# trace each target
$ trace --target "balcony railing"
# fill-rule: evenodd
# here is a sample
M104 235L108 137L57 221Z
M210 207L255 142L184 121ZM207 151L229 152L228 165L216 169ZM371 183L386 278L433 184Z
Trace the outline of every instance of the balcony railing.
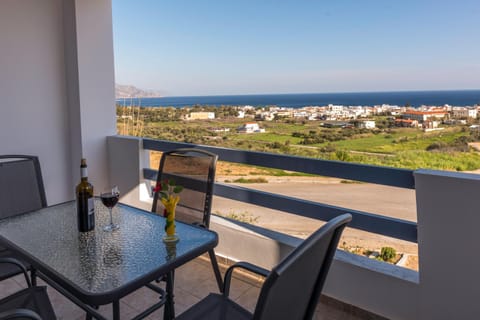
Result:
M324 160L268 153L255 152L192 144L150 139L143 138L143 150L164 151L180 148L201 148L219 155L219 160L231 162L285 170L318 175L352 180L402 188L414 189L414 179L412 170L356 164L345 162ZM272 209L279 210L305 217L326 221L340 214L347 212L354 215L349 227L412 242L417 242L417 224L413 222L347 208L343 208L315 202L260 191L221 183L216 183L215 188L215 195ZM155 180L157 171L149 168L143 169L145 179Z
M480 187L480 175L428 170L407 170L272 154L123 136L108 136L109 174L125 193L122 201L149 209L151 179L155 178L156 172L149 168L149 151L162 151L184 147L201 148L216 153L222 161L294 171L329 177L333 177L413 190L415 195L417 222L396 219L376 213L366 212L246 188L217 182L214 193L221 197L320 220L327 220L340 213L350 212L354 217L350 227L418 244L419 266L418 272L338 250L324 288L324 293L333 298L391 319L467 319L478 313L476 300L480 293L480 286L476 285L479 278L480 261L474 253L478 251L480 216L478 212L478 191ZM211 223L211 228L219 234L220 241L216 252L232 259L255 258L250 261L274 263L301 240L279 236L279 232L266 232L254 226L232 223L228 220L217 217Z

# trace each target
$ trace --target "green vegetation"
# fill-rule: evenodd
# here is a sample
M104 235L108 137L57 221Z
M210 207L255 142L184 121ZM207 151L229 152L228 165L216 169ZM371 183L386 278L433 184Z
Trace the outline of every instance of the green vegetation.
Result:
M381 250L380 254L378 257L379 260L387 262L393 262L393 261L396 257L396 251L394 248L390 247L382 247Z
M259 217L258 216L254 216L247 212L247 211L239 213L236 213L232 211L225 215L220 212L214 212L218 215L223 216L230 219L250 224L254 224L258 222Z
M392 128L392 123L384 117L375 117L379 128L372 130L351 128L323 127L319 121L312 121L285 119L270 121L259 121L260 127L265 128L266 133L246 134L236 133L236 128L252 119L236 119L237 110L233 107L195 106L189 109L161 108L135 108L117 107L118 120L117 125L119 134L135 135L153 138L264 152L295 155L323 159L345 161L384 166L413 169L424 168L443 170L467 171L480 169L480 158L478 153L469 147L468 143L480 140L478 132L471 132L467 126L449 126L442 130L426 132L413 128ZM181 120L192 111L204 111L215 112L216 120ZM266 169L272 175L291 175L292 173L274 169ZM219 128L229 131L213 130Z

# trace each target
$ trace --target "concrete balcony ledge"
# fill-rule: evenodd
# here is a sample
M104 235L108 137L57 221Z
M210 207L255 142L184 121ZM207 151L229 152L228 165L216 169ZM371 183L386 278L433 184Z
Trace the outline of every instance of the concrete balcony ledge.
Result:
M413 284L419 284L419 274L417 271L409 269L395 265L383 262L377 260L343 251L344 250L337 250L336 254L334 259L340 262L347 263L360 268L364 268L377 273L385 275L390 277L394 277L400 280L411 282Z
M302 239L259 227L230 219L212 215L211 220L211 229L219 232L220 243L216 249L216 253L227 261L236 262L242 260L253 262L269 269L276 265L281 259L297 246L301 243ZM418 272L391 264L386 263L340 250L337 250L334 260L349 264L388 276L418 284L419 278Z

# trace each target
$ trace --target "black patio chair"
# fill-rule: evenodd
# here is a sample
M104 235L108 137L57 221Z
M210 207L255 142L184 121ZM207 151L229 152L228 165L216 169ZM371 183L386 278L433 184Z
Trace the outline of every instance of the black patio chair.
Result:
M240 262L230 267L225 274L225 278L223 294L210 294L175 319L179 320L200 319L217 320L232 320L243 319L268 320L272 319L279 320L305 320L312 319L341 234L346 225L351 219L351 214L344 214L331 220L315 232L295 249L274 268L270 271L245 262ZM235 268L242 268L266 277L253 314L248 311L228 298L232 274Z
M6 218L42 208L47 206L45 193L39 161L37 156L19 155L0 155L0 219ZM20 273L19 269L10 264L0 264L0 281ZM0 257L16 257L16 255L0 244ZM35 281L34 276L31 280Z
M0 300L0 320L15 319L53 320L56 319L54 311L47 293L47 288L44 286L33 286L29 278L25 266L18 260L11 258L0 258L0 265L10 265L19 270L18 273L23 273L28 287Z
M184 222L198 225L208 229L209 227L216 167L218 156L212 153L203 150L188 148L183 148L170 151L163 153L160 161L157 179L157 185L166 180L174 180L176 185L184 186L180 194L180 200L177 205L175 219ZM211 262L220 292L223 288L223 282L214 250L208 252ZM164 208L159 198L159 193L154 194L152 211L162 215Z

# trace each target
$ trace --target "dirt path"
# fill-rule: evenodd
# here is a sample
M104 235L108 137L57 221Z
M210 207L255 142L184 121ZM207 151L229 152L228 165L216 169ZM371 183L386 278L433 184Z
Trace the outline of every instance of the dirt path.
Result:
M240 186L278 194L282 194L341 207L379 214L410 221L416 221L416 207L414 190L410 190L369 184L349 184L341 183L339 179L325 178L312 178L298 177L278 178L266 177L269 183L251 184L240 184ZM306 237L324 223L323 222L290 214L227 199L216 197L213 204L212 212L224 215L235 215L246 220L251 220L255 224L270 229L296 236ZM354 229L347 229L340 243L345 242L346 247L361 247L372 250L379 249L384 246L393 246L397 251L413 254L417 254L418 249L416 244ZM231 176L218 178L219 182Z

